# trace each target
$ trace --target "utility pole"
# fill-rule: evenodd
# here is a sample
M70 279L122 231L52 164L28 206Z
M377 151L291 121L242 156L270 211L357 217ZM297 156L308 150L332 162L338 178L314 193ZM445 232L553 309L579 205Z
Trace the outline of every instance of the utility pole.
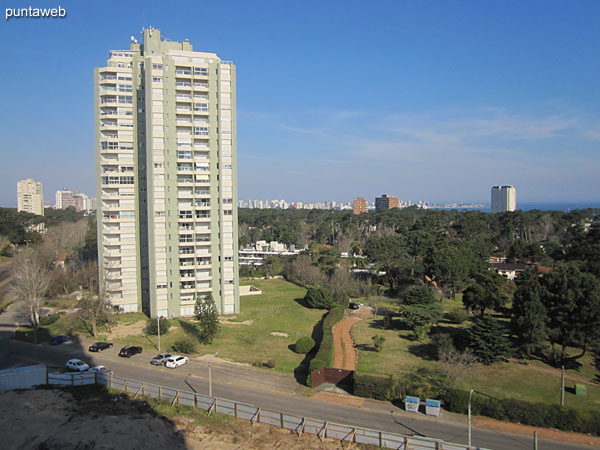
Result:
M160 353L160 316L158 316L157 319L158 338L158 350Z
M538 434L537 430L534 430L534 450L538 450Z
M564 366L565 365L561 366L562 373L561 382L561 406L564 406L564 400L565 382L565 373Z
M209 397L212 397L212 373L211 366L209 363L208 370L209 388Z
M471 388L469 396L468 409L468 446L469 450L471 447L471 443L472 439L471 438L472 434L471 415L471 403L472 397L474 390L472 389Z

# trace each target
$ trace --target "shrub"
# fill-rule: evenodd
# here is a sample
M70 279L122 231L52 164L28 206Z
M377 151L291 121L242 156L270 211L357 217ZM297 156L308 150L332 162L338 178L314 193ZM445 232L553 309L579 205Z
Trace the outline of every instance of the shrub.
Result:
M176 353L181 353L188 354L196 352L196 341L188 337L189 338L180 339L174 342L172 346L170 347L169 351Z
M469 316L468 312L461 308L459 309L455 309L446 314L448 318L452 323L458 324L461 324L468 320Z
M305 296L304 299L311 308L330 309L335 305L334 293L332 290L315 285L309 287Z
M553 404L532 403L515 399L500 399L489 397L483 397L475 393L472 399L472 412L476 414L517 423L539 427L556 428L561 430L600 435L600 410L577 410ZM450 411L466 414L468 405L469 392L458 389L447 388L441 394L441 398L444 408Z
M383 347L383 343L385 342L385 337L382 335L373 335L372 338L374 342L374 347L377 352L379 352L381 351Z
M334 356L333 335L332 330L333 326L343 318L344 314L344 308L339 305L332 308L327 314L323 320L322 325L322 337L318 351L312 361L310 362L309 371L312 372L321 368L333 365ZM307 382L310 387L310 375Z
M405 388L402 382L392 377L384 377L368 375L363 375L356 373L354 375L354 395L367 398L372 398L377 400L392 401L399 399L403 399L405 395Z
M47 315L40 318L39 321L40 326L47 326L52 324L58 321L63 314L62 312L58 312L56 313L52 313Z
M434 348L438 358L443 354L451 349L455 348L454 347L453 339L451 335L447 333L437 333L431 336L431 343Z
M145 328L144 327L144 332L148 335L158 335L158 319L156 318L149 319ZM167 334L170 327L170 323L168 319L164 317L160 317L160 335Z
M299 338L295 344L294 346L294 350L295 352L300 354L304 354L308 353L314 348L315 344L314 340L310 337L306 336L302 336L304 337Z
M272 359L269 359L264 365L269 368L275 368L276 366L276 361Z

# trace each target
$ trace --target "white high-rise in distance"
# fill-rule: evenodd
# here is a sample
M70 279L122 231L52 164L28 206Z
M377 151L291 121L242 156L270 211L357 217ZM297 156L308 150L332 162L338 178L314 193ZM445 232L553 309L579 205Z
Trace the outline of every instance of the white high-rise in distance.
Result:
M142 311L152 317L162 316L173 317L193 315L196 300L211 294L220 313L239 313L236 154L236 69L233 63L221 60L216 54L194 51L188 40L177 42L162 38L158 29L143 30L143 44L132 38L129 50L112 50L107 65L95 70L96 161L99 267L103 290L113 304L125 311Z
M515 186L509 185L503 186L493 186L491 190L491 213L507 212L516 211L516 190Z
M26 179L17 182L17 210L44 216L44 200L42 183L31 179Z

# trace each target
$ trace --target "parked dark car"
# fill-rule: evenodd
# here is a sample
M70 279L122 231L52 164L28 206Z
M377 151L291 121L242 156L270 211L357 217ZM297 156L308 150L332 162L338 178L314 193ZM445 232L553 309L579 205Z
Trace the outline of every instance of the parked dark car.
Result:
M119 355L121 357L125 357L129 358L134 355L140 353L142 353L142 347L136 346L125 346L120 350Z
M355 310L359 309L360 305L359 304L354 302L350 302L349 305L349 309Z
M68 336L61 335L57 335L50 338L49 343L51 345L59 345L72 339Z
M113 345L112 343L104 342L96 342L89 347L89 351L94 352L98 352L112 347Z

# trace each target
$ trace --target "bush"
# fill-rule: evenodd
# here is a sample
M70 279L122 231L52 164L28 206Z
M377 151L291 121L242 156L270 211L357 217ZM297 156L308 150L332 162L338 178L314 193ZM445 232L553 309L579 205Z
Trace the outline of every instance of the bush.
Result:
M454 348L454 344L453 339L451 335L447 333L437 333L431 336L431 343L435 350L436 354L439 359L441 355L450 350Z
M333 326L343 318L344 314L344 308L339 305L332 308L325 317L322 324L322 337L317 354L310 363L309 371L312 372L321 368L330 366L333 364L334 356L333 335L332 330ZM310 387L310 374L307 382Z
M314 340L310 337L306 336L302 336L304 337L299 338L295 344L294 346L294 350L295 352L300 354L304 354L308 353L314 348L315 344Z
M462 309L455 309L446 314L448 318L452 323L458 324L461 324L468 320L469 316L468 312L465 310L461 308Z
M196 352L196 341L188 337L175 341L171 347L170 347L169 351L176 353L181 353L188 354Z
M304 299L311 308L330 309L335 305L335 296L333 291L329 289L318 286L310 286L308 289Z
M52 313L47 315L40 318L39 321L40 326L47 326L52 324L58 321L63 314L62 312L58 312L56 313Z
M276 361L271 359L264 364L264 365L269 368L275 368L276 364Z
M147 335L154 335L154 336L158 335L158 318L152 318L148 320L148 321L144 331ZM170 327L170 323L168 319L164 317L160 317L160 335L167 334Z
M500 399L482 396L474 393L472 400L472 413L493 418L537 427L556 428L561 430L600 435L600 410L577 410L553 404L534 403L513 399ZM469 391L447 388L441 395L443 407L449 411L467 414Z
M354 375L354 395L362 397L375 399L377 400L392 401L405 398L405 388L402 382L392 377L384 377L368 375L363 375L356 373Z

